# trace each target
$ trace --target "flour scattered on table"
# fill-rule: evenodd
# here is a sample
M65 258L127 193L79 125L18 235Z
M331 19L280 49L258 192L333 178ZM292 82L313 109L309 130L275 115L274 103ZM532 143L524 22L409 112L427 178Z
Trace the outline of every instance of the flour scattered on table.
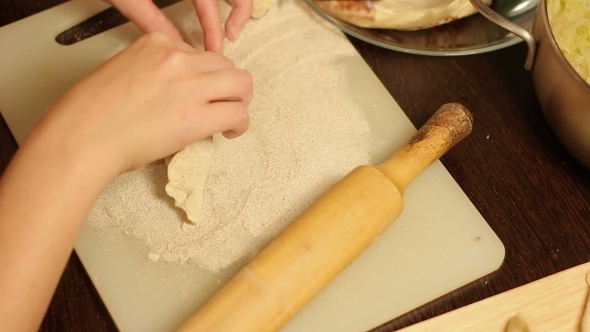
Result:
M237 42L225 44L225 54L236 62L236 66L248 69L253 74L255 96L249 108L251 119L250 129L238 139L228 140L219 135L213 137L213 162L204 187L202 223L189 224L183 211L174 207L174 201L164 191L167 179L165 162L158 161L136 171L119 176L103 193L94 207L89 219L90 226L116 228L136 237L148 246L151 260L179 262L193 262L211 271L218 271L234 263L251 257L281 231L330 187L358 165L371 163L371 155L382 148L382 143L373 138L362 105L358 105L347 85L348 74L340 64L354 55L345 37L328 23L312 23L319 19L306 10L295 17L280 15L288 6L304 6L292 0L275 6L262 19L250 21ZM173 19L192 43L201 43L200 30L192 11ZM294 34L303 34L308 43L303 45L289 42ZM342 38L325 38L333 34L340 34Z

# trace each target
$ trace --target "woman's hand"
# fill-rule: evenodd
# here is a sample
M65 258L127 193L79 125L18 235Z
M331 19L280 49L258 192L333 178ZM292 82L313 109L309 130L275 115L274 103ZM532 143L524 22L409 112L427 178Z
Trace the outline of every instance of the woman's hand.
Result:
M238 38L239 35L252 13L253 0L232 0L233 9L225 23L225 34L222 28L221 20L218 7L217 0L192 0L200 23L204 31L204 42L205 50L218 53L222 53L222 44L224 36L233 41ZM160 31L179 41L183 40L180 33L158 7L150 0L106 0L111 4L118 9L128 18L133 22L145 33Z
M232 61L215 53L198 51L180 41L173 40L161 33L153 33L143 37L72 87L49 111L37 129L45 142L51 142L50 146L75 152L88 151L113 159L108 163L117 166L116 172L123 172L175 153L190 143L220 132L230 138L240 135L247 129L249 122L247 107L251 100L253 91L251 75L244 70L236 69Z
M252 79L249 73L235 68L229 59L211 52L200 52L162 33L151 33L143 37L68 90L48 111L23 142L0 179L0 294L0 331L36 331L39 326L82 225L95 201L111 180L120 173L172 154L192 142L222 131L232 138L247 130L249 118L246 109L252 97Z
M217 0L192 0L196 10L199 21L204 31L204 37L205 49L218 53L222 53L222 46L224 35L222 28ZM238 38L243 28L252 14L253 4L253 0L231 0L233 8L225 23L225 35L229 40L234 41Z

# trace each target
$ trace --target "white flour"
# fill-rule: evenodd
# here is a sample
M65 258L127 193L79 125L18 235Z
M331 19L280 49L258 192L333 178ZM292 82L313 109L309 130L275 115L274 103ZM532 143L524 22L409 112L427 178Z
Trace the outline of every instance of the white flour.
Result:
M289 6L304 6L288 0L274 8L262 19L249 22L238 42L225 44L225 55L234 60L237 66L249 70L254 78L255 96L250 108L251 126L247 133L237 139L227 140L220 136L214 136L214 162L205 187L203 222L195 225L185 222L184 212L176 209L164 190L166 182L166 168L163 162L154 163L134 172L121 175L103 193L90 215L89 224L93 227L115 227L138 238L150 248L149 259L179 262L192 261L211 271L218 271L240 260L248 259L282 230L330 187L356 166L371 163L372 150L382 148L372 137L365 114L349 92L346 74L337 64L355 54L345 38L325 38L340 32L326 23L319 24L307 9L288 16L280 14ZM201 34L194 13L190 11L180 17L172 18L188 40L197 46L202 44ZM293 43L294 37L298 35L304 39L305 43ZM227 6L221 6L227 14Z

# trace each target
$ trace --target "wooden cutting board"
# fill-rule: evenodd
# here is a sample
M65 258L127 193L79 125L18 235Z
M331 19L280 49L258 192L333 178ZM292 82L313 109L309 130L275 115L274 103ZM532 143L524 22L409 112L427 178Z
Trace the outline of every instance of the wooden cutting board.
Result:
M372 328L493 271L501 265L504 257L504 246L440 162L436 162L409 187L405 195L405 210L398 220L285 327L283 331L358 331ZM59 45L54 40L58 34L106 8L106 3L90 0L74 0L4 27L0 29L0 63L0 110L17 141L21 142L51 102L74 82L138 37L141 33L131 24L126 24L70 46ZM174 329L197 308L231 276L230 271L217 274L202 270L190 262L183 265L164 262L150 262L146 257L148 250L137 238L111 230L98 231L86 225L80 235L75 249L119 328L123 331L168 331ZM343 61L326 61L349 74L342 94L356 96L356 101L371 121L374 134L385 141L385 148L376 154L381 161L398 149L416 130L395 101L351 45L347 44L352 55ZM279 4L267 15L283 15L286 24L293 19L308 19L310 28L330 31L325 38L345 38L339 31L313 14L304 4L286 1ZM166 8L165 13L178 25L177 18L194 10L188 0ZM289 43L307 43L302 35L295 33L289 37ZM301 58L306 54L292 54L293 58ZM263 19L250 24L265 24ZM477 129L477 109L474 122Z
M450 331L457 332L477 331L504 332L510 318L518 314L522 316L532 329L536 332L571 332L586 331L580 329L583 315L589 298L588 285L586 281L586 274L590 272L590 263L585 263L495 296L483 300L462 308L400 330L402 332ZM585 324L586 328L590 327L590 316Z

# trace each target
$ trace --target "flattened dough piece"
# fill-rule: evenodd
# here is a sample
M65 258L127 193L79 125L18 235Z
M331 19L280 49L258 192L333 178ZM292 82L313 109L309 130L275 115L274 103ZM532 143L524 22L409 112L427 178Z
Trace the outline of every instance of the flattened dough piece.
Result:
M189 220L194 223L200 222L203 208L203 198L205 183L213 162L213 141L211 137L191 144L175 154L169 162L167 171L168 177L168 182L165 188L167 194L175 199L175 206L183 209L186 213Z
M527 322L521 313L516 313L518 314L514 316L509 319L505 332L535 332L532 328Z

